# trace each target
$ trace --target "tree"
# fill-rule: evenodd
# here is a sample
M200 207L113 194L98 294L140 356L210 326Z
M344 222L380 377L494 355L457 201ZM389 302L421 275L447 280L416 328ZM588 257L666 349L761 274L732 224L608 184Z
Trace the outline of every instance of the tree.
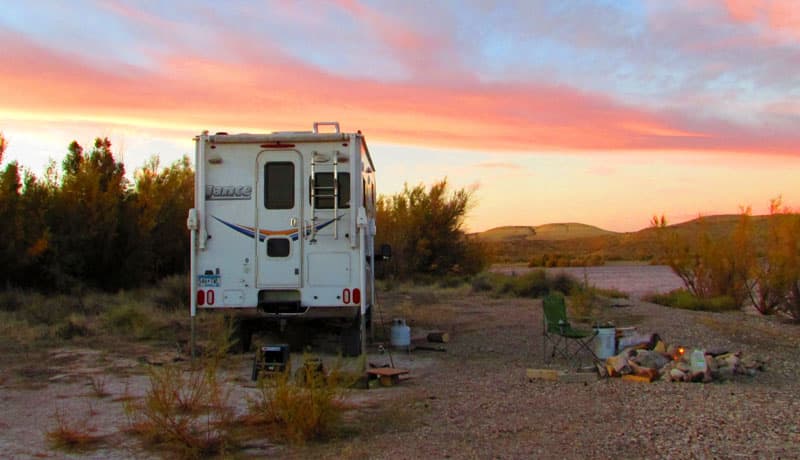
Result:
M468 238L463 229L463 221L473 202L473 193L463 188L449 194L447 180L443 179L426 190L422 184L410 188L406 185L401 193L389 197L381 196L377 203L378 243L388 243L394 248L393 258L387 265L387 272L395 276L406 277L416 275L475 274L486 266L486 258L478 240Z
M153 156L143 167L136 171L135 201L131 209L135 212L137 235L136 261L152 281L171 274L187 272L188 268L189 240L185 225L188 210L192 207L194 198L194 173L188 157L184 157L167 168L161 169L158 158Z
M23 224L20 219L19 209L21 200L20 196L21 184L19 169L17 162L10 162L0 174L0 268L0 280L7 284L15 281L19 278L20 268L19 263L23 248L22 246Z
M110 289L126 284L122 262L127 256L122 249L126 247L121 238L125 233L124 209L128 199L128 187L123 164L114 160L110 141L106 138L96 138L92 152L88 157L84 156L82 147L76 142L70 144L68 154L63 163L63 178L59 192L55 197L54 210L49 223L53 230L55 249L58 256L54 261L54 276L62 288L87 282L101 288Z
M2 132L0 132L0 164L2 164L3 157L6 149L7 149L7 142Z
M782 199L779 197L770 201L770 217L765 234L761 252L753 261L750 270L750 277L748 284L750 299L756 309L763 314L769 314L778 311L782 311L794 319L800 319L800 216L789 208L782 206Z
M743 306L747 300L762 314L769 314L780 311L795 319L800 319L800 214L782 206L781 198L771 200L769 217L759 219L762 225L756 227L749 207L742 209L739 221L732 231L727 231L723 234L712 234L703 219L689 225L689 229L680 231L667 226L664 219L653 218L650 223L657 228L663 259L682 280L687 290L698 298L729 297L738 305Z

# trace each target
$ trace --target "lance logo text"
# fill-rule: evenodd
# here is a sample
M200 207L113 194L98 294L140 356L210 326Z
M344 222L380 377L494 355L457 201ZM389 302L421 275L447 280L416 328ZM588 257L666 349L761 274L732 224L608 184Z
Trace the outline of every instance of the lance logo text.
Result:
M227 185L223 186L213 185L206 185L206 200L247 200L251 199L252 193L252 186L238 185Z

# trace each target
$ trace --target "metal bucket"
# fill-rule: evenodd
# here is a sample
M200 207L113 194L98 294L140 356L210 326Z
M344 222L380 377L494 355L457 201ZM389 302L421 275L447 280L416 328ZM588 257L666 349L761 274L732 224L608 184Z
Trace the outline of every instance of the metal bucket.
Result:
M610 328L596 328L597 334L595 338L595 349L594 351L596 356L602 360L615 355L615 341L616 329L612 327Z

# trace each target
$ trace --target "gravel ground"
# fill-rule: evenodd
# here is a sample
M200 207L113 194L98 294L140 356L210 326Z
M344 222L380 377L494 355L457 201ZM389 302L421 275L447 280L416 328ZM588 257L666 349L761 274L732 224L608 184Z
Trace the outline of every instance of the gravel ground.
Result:
M445 353L426 351L392 354L397 366L411 369L411 378L394 387L351 392L350 399L355 409L346 414L351 428L331 440L296 447L256 444L241 454L246 457L328 458L800 458L800 368L797 357L800 346L800 326L744 312L718 314L676 310L637 301L630 307L612 309L605 314L619 325L635 325L642 332L657 332L668 343L711 348L724 348L766 360L766 372L718 383L635 383L613 378L586 383L530 381L524 376L526 368L542 368L541 301L530 299L494 299L461 291L427 294L427 302L421 306L414 294L400 291L386 295L384 317L407 316L414 336L434 327L451 331L452 339ZM0 450L4 458L61 458L65 456L97 458L147 458L153 456L120 430L125 420L119 403L112 400L123 394L141 394L146 382L134 359L104 352L101 359L85 350L71 350L81 358L53 362L45 375L25 374L25 366L0 373ZM71 455L49 449L43 433L52 427L54 411L60 408L74 415L91 414L88 421L109 438L97 450ZM98 367L115 370L108 375L109 398L92 397L85 377ZM237 395L248 393L248 357L238 357L230 372L244 374L231 381ZM373 351L369 360L379 365L388 362L388 356Z

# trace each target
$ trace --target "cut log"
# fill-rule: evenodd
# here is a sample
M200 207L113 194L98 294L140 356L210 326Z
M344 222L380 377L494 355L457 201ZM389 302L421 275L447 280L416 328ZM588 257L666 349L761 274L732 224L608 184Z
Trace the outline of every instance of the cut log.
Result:
M425 351L429 351L444 352L448 351L442 346L432 346L416 345L418 346L413 346L412 351L418 350Z
M629 365L631 368L633 375L646 378L650 381L655 380L658 376L658 370L653 368L644 367L636 365L633 361L629 361Z
M623 375L621 380L636 382L648 383L652 382L653 379L651 377L638 375L628 374L630 375Z
M432 331L427 335L427 339L429 342L442 343L448 343L450 338L448 332L440 331Z
M607 358L606 362L606 366L611 376L616 376L630 372L630 368L628 365L628 359L627 354L621 352L621 354Z

